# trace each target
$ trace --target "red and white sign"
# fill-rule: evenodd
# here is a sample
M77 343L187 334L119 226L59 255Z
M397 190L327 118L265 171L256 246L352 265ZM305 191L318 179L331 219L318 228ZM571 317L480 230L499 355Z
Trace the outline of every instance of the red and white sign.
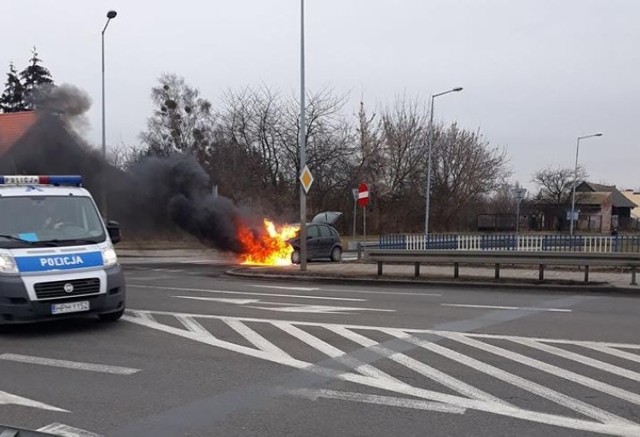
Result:
M358 198L357 202L359 206L363 207L367 205L369 201L369 194L368 185L365 183L360 183L358 189Z

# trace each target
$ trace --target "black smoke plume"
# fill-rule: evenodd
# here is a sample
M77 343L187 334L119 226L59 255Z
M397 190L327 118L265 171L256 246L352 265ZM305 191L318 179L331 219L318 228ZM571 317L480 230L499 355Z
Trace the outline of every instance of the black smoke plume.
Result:
M84 185L92 194L101 209L105 194L107 201L107 217L121 223L124 236L155 236L181 229L196 237L205 244L222 250L243 253L243 247L237 237L237 226L252 228L256 221L249 213L236 207L229 199L214 194L207 174L192 155L176 154L166 158L144 157L125 172L107 163L100 152L87 144L76 131L78 120L83 118L91 103L86 93L72 86L63 86L52 89L40 96L37 122L0 159L0 174L79 174L83 176Z
M206 243L223 250L242 253L243 248L237 238L237 226L247 224L248 213L243 213L227 198L214 194L207 174L192 155L175 154L166 158L152 157L144 158L130 168L128 175L139 196L138 201L143 199L145 215L168 219L170 223L164 223L164 225L174 224Z

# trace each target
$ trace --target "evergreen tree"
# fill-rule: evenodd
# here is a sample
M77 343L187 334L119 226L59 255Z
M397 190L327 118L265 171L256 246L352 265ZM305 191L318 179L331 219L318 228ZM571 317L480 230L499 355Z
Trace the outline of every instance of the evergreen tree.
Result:
M46 92L46 89L53 86L53 79L49 70L41 65L42 60L38 58L38 55L35 46L32 51L32 57L29 62L30 63L20 74L25 90L25 100L27 109L34 109L34 101L40 96L36 95L40 92Z
M18 112L26 109L25 100L25 90L23 85L12 62L10 66L4 91L0 99L0 109L4 112Z

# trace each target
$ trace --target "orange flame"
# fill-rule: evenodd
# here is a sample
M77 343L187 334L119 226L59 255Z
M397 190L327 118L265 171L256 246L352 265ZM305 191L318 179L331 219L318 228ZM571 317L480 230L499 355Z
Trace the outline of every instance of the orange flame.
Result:
M245 227L240 227L238 237L245 249L245 253L241 255L242 264L281 266L291 265L291 256L293 249L287 241L292 238L296 237L299 227L286 225L278 227L271 221L263 219L264 232L255 233Z

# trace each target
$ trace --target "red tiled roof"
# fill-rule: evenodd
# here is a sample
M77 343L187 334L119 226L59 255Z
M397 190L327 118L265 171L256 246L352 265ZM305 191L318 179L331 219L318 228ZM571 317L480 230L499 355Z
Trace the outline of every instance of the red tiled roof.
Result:
M0 114L0 157L9 150L13 144L25 134L37 120L37 116L35 112L31 111L22 111L24 112L6 113Z

